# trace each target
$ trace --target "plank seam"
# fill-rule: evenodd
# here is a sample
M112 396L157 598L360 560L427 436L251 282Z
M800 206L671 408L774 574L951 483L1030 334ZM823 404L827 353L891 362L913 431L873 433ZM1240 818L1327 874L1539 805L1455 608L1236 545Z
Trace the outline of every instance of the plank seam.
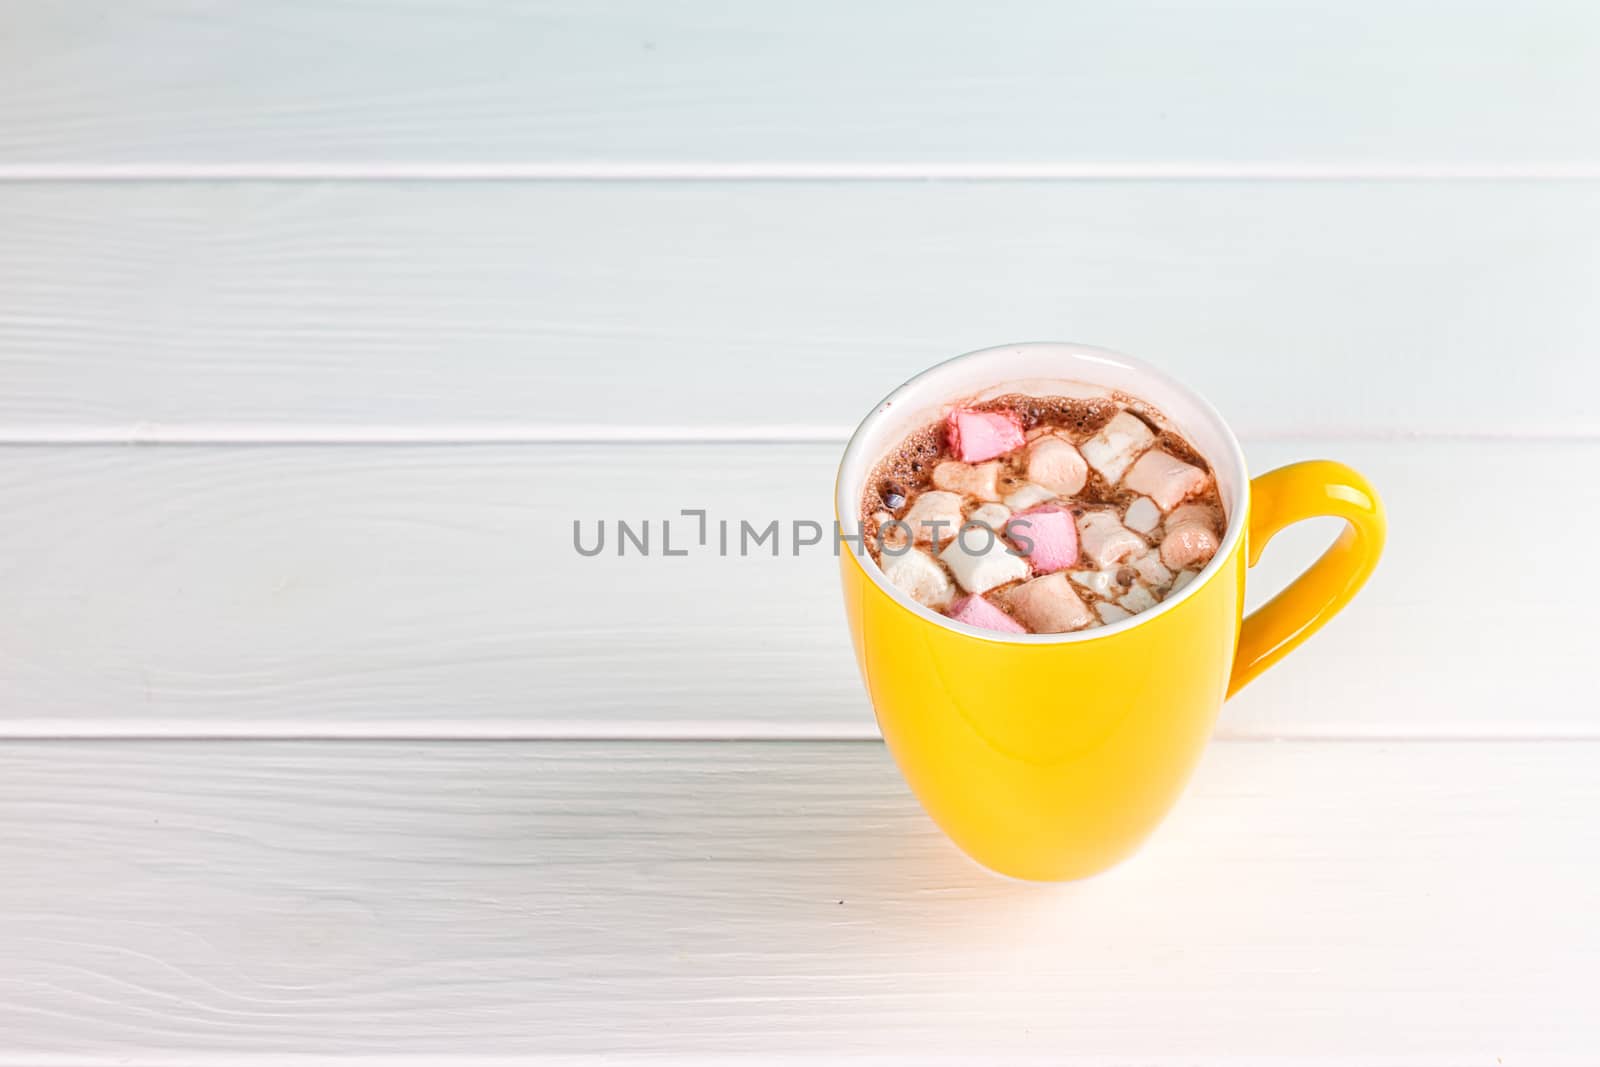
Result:
M859 182L1176 181L1321 182L1588 181L1600 179L1600 162L1443 163L1393 163L1367 164L1240 162L1227 163L1110 161L1098 162L1004 162L965 163L930 161L893 163L821 162L594 162L590 161L414 163L400 162L348 163L246 161L208 164L164 163L0 163L0 181L83 183L138 182L327 182L547 181L558 182Z
M853 429L843 425L614 426L596 425L545 426L452 424L434 427L405 425L338 426L321 424L239 425L197 423L184 425L139 424L118 426L0 427L0 446L253 445L493 445L498 444L563 445L586 444L845 444ZM1241 439L1253 443L1328 442L1411 442L1568 444L1600 442L1600 429L1580 428L1555 433L1491 430L1452 432L1420 432L1408 430L1343 430L1298 427L1240 433Z
M687 722L674 724L618 722L597 730L592 723L574 724L544 722L523 729L501 723L453 723L447 728L427 724L358 723L310 728L301 725L243 721L228 730L209 724L153 724L132 730L122 721L89 720L76 723L24 720L0 725L0 742L138 741L453 742L637 742L641 743L750 742L791 743L795 742L878 743L883 739L871 725L852 730L834 725ZM1539 733L1531 734L1481 732L1451 733L1327 731L1304 733L1261 733L1224 728L1211 738L1213 743L1234 744L1325 743L1380 744L1459 743L1470 744L1543 743L1584 744L1600 742L1600 732Z

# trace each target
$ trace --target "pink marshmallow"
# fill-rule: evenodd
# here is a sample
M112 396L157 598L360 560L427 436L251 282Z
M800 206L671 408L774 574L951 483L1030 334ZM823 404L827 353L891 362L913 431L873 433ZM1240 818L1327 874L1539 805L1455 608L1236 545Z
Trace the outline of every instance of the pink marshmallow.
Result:
M1007 535L1022 550L1037 574L1048 574L1074 565L1079 559L1078 533L1073 516L1068 510L1052 505L1044 505L1014 514L1005 527Z
M1008 412L981 412L958 408L947 416L947 434L950 448L962 462L977 463L1000 456L1023 446L1025 441L1021 425L1015 416Z
M949 610L949 616L955 620L979 628L1011 633L1028 633L1026 629L1001 610L993 605L980 595L971 595L956 601Z

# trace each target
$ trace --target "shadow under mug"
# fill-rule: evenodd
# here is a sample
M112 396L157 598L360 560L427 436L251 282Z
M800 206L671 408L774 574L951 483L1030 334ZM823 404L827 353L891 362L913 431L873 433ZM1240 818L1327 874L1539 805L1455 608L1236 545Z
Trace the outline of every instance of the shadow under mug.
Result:
M964 852L998 873L1029 880L1069 880L1103 871L1134 851L1176 802L1196 764L1224 699L1280 659L1343 608L1373 572L1386 535L1381 501L1360 473L1328 460L1293 464L1250 479L1235 435L1203 398L1146 364L1108 350L1075 344L1029 343L980 350L934 366L893 391L862 421L845 450L836 485L836 514L847 548L840 553L843 593L857 661L885 741L907 782L929 815ZM910 432L944 416L955 403L1019 392L1032 395L1102 395L1113 389L1150 403L1212 464L1228 522L1220 549L1194 581L1155 607L1115 624L1069 634L1012 635L973 628L925 608L890 584L873 561L850 550L861 543L860 503L865 480L879 460ZM1246 571L1272 536L1294 522L1320 516L1341 517L1348 526L1328 550L1275 598L1245 618L1242 609Z

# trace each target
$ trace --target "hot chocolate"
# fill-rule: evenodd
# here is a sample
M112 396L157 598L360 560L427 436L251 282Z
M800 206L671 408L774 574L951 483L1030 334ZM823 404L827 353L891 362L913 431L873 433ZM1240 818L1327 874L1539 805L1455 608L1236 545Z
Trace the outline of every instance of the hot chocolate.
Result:
M890 582L920 603L969 625L1009 633L1064 633L1106 625L1152 608L1184 587L1218 550L1227 522L1211 467L1151 406L1126 395L1086 398L1013 394L954 408L947 417L911 433L877 465L863 493L860 518L869 551Z

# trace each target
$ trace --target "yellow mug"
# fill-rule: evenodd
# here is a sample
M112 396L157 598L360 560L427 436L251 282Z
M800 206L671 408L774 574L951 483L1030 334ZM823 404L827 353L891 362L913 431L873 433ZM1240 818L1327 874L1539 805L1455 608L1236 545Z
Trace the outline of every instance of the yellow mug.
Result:
M1240 445L1207 401L1147 364L1108 350L1073 344L1031 343L980 350L935 366L895 390L862 421L844 452L836 485L836 515L846 547L840 554L844 597L856 655L883 736L904 777L932 819L973 859L1002 874L1029 880L1072 880L1102 871L1131 854L1171 808L1194 770L1223 700L1277 661L1337 613L1371 576L1385 539L1382 503L1360 473L1333 461L1300 462L1249 480ZM1192 583L1157 606L1122 622L1067 635L1011 635L970 627L929 610L896 589L860 550L862 489L875 464L909 432L942 417L955 403L1019 392L1035 395L1101 395L1116 390L1151 403L1212 465L1228 517L1220 550ZM1291 523L1318 516L1342 517L1349 525L1324 555L1269 603L1243 618L1244 575L1272 536Z

